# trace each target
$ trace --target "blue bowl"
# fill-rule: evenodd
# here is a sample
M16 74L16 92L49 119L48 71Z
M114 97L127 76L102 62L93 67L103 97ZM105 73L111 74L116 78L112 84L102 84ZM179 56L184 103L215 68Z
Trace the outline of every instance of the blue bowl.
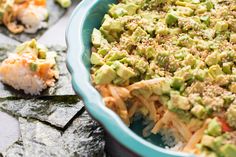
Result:
M126 148L130 152L134 152L128 154L137 154L138 156L163 157L194 157L194 155L190 154L183 153L171 151L163 148L164 146L160 135L153 135L148 138L148 140L141 137L141 131L144 127L139 123L137 122L129 128L126 126L116 114L105 106L101 96L97 90L92 86L90 78L90 57L91 41L90 43L92 28L99 28L104 15L108 10L108 5L114 3L118 2L115 0L83 0L76 8L71 16L69 25L68 26L66 34L66 39L68 48L67 63L68 68L72 76L72 84L75 91L79 96L81 96L85 104L87 110L93 118L97 120L105 129L116 141L115 143L119 143L121 146ZM119 155L124 156L121 151Z

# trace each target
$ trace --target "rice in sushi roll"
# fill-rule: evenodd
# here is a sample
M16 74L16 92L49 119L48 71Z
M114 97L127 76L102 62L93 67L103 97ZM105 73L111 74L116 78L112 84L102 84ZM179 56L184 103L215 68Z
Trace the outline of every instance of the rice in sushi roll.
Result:
M10 32L16 34L24 32L29 33L34 33L38 30L42 28L47 28L48 11L46 7L46 0L0 0L0 24L2 24L6 26Z
M0 67L0 80L4 83L9 85L18 90L23 90L27 94L36 95L40 94L40 92L48 87L55 86L55 81L59 78L59 73L56 66L56 61L55 59L57 55L56 52L50 51L46 48L39 44L34 39L24 43L20 45L16 48L16 52L11 54L8 58L3 61Z

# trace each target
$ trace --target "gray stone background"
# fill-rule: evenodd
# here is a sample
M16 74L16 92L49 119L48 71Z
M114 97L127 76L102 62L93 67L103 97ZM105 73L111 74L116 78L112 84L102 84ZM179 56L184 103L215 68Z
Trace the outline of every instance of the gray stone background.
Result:
M48 29L38 40L41 43L47 45L57 45L66 46L65 37L65 32L67 25L69 21L69 18L74 8L79 4L79 0L75 0L72 5L67 11L65 15L55 24ZM7 114L0 111L0 152L12 145L13 143L17 141L20 136L19 125L19 123L17 119ZM0 33L0 45L3 44L19 44L19 42L8 37ZM85 110L81 114L80 120L83 121L83 118L91 120L91 119L87 114Z

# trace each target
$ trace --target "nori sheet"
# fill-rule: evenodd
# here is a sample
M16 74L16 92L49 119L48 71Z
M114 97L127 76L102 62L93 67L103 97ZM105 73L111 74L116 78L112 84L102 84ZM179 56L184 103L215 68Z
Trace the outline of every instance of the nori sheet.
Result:
M0 99L0 110L1 110L17 117L33 118L42 121L49 123L52 125L62 129L66 127L68 124L82 108L83 107L83 103L79 99L77 96L56 96L52 97L46 97L34 99L18 99L12 98L4 99Z
M56 59L57 60L57 64L60 74L59 73L59 78L54 86L46 89L38 96L36 97L49 96L69 95L75 95L75 93L73 90L71 83L71 78L69 73L66 67L66 49L65 47L57 46L53 46L49 47L50 52L51 51L56 51L58 55ZM13 88L0 82L0 98L14 97L23 98L35 98L36 96L27 95L21 90L16 90ZM12 53L13 52L16 46L4 45L6 46L0 46L0 62L7 58L8 53Z
M55 1L56 0L47 0L47 6L49 13L48 28L39 30L35 33L34 34L24 33L25 32L18 34L14 34L9 31L8 30L4 25L0 25L0 33L1 33L14 39L18 41L23 42L29 40L31 40L33 38L37 39L48 29L54 24L65 14L66 10L58 5Z
M5 151L7 152L3 152L3 157L13 157L8 154L15 152L22 155L22 149L24 152L23 157L30 157L34 156L41 157L39 156L45 157L49 157L53 156L60 157L98 157L105 156L104 146L105 146L103 130L101 127L88 116L87 112L84 112L82 115L74 120L70 127L69 127L63 132L56 129L44 123L40 122L36 120L30 119L19 118L20 123L21 139L12 146ZM21 155L16 157L22 157Z

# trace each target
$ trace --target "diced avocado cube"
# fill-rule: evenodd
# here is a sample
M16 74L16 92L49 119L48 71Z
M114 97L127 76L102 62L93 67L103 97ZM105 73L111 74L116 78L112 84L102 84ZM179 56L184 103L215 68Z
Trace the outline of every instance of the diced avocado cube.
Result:
M46 51L40 50L38 53L39 60L40 59L46 59Z
M236 94L236 82L233 82L229 87L229 89L231 92Z
M149 98L153 93L151 87L149 86L144 86L144 87L136 89L135 88L132 92L132 95L141 95L145 97L145 98Z
M176 75L174 76L181 77L185 80L183 81L188 81L193 79L194 76L192 70L190 66L186 66L184 67L181 69L180 69L174 73Z
M219 61L219 56L217 52L214 52L207 56L206 60L205 58L205 63L209 66L211 66L217 64Z
M207 6L201 5L200 4L196 10L195 9L195 14L205 14L203 13L207 12Z
M187 3L179 0L178 0L174 3L178 6L186 6Z
M229 84L229 78L224 75L218 75L217 77L216 75L214 82L220 86L225 86Z
M149 59L155 57L156 53L156 51L153 47L149 46L146 48L146 49L145 53L147 58Z
M32 39L32 40L28 42L29 47L33 48L33 49L37 47L37 41L34 39Z
M112 82L112 79L113 81L116 77L116 73L111 67L107 65L103 65L102 67L95 72L95 77L94 79L96 84L108 84Z
M101 27L103 28L101 29L108 30L110 26L110 22L111 24L113 21L113 20L107 13L104 17L103 22Z
M224 157L235 157L236 153L236 146L232 144L226 144L222 146L221 149L220 149Z
M188 35L187 34L179 36L178 40L177 41L177 45L183 47L192 47L193 43L194 45L194 40Z
M118 76L119 76L125 80L127 80L132 77L135 76L135 73L131 68L127 67L118 61L115 61L112 66L113 66Z
M171 84L171 87L177 90L180 90L184 85L185 87L185 85L184 81L182 77L173 77Z
M103 48L99 48L97 53L103 56L105 56L108 52L108 50Z
M128 55L126 51L111 50L110 50L108 54L106 55L104 59L107 61L114 61L122 59L126 57L128 56L126 55Z
M220 32L228 30L228 23L224 21L218 21L215 26L215 30L218 32Z
M31 62L29 65L31 71L35 72L35 70L36 72L38 68L38 64L34 62Z
M208 11L209 11L214 8L214 4L211 2L213 1L207 0L205 3L207 10Z
M125 8L124 10L124 5L122 4L117 4L119 5L112 4L114 5L110 5L110 7L109 11L108 11L111 16L115 18L121 17L128 14L127 10Z
M224 101L224 106L228 106L227 107L235 100L235 95L233 94L226 94L222 95L222 97Z
M137 29L133 32L132 36L132 40L135 42L137 42L141 40L141 39L147 35L147 32L142 29L141 27L137 27Z
M194 75L196 79L200 81L204 81L205 77L206 77L207 71L202 69L195 69L194 71Z
M102 57L97 53L92 52L90 59L91 63L95 65L102 65L106 63L104 62Z
M188 65L192 67L192 68L196 65L196 61L197 61L195 57L191 54L188 54L185 59L184 62L184 64L188 66Z
M178 94L174 94L176 93L172 94L171 93L170 105L171 103L172 107L183 110L189 110L191 107L191 105L187 97L182 96ZM170 107L169 104L168 107Z
M138 9L140 7L138 5L131 3L129 3L124 6L124 7L128 13L128 15L134 15Z
M110 23L110 28L108 29L116 32L120 32L123 31L123 23L119 20L114 20Z
M157 94L158 95L169 94L171 90L170 84L169 81L161 78L158 78L158 81L154 84L153 84L151 88L152 88L153 93Z
M232 62L225 62L227 63L223 63L222 69L224 73L228 74L232 74L232 70L233 64Z
M168 96L162 95L161 97L160 95L160 100L159 100L161 104L163 104L165 107L170 99Z
M169 33L169 30L167 26L162 22L157 22L156 27L155 34L166 35Z
M235 43L236 43L236 33L231 33L230 38L230 42Z
M178 17L173 13L168 13L165 18L165 21L167 25L172 26L178 23Z
M141 74L142 72L142 74L146 72L149 66L148 62L145 61L141 59L139 61L138 59L135 63L135 68L137 68L138 69Z
M221 125L220 124L215 117L214 119L213 119L209 122L208 127L206 131L206 135L207 134L211 136L215 136L214 137L221 135L222 131Z
M203 135L201 142L202 145L208 147L208 148L212 148L214 144L214 139L216 138L208 135Z
M191 16L193 13L194 12L193 9L192 9L188 7L177 7L177 12L186 16Z
M227 109L226 116L228 124L233 128L236 128L236 105L232 104L231 104L229 108Z
M101 42L103 38L101 32L95 28L94 27L92 34L92 43L95 47L99 47L101 44Z
M213 65L209 68L208 73L214 78L216 78L216 76L224 74L220 66L217 64L218 65Z
M204 107L201 105L196 105L191 109L191 113L195 116L200 119L204 119L206 116L207 112L205 108L206 107Z
M210 17L208 16L204 16L200 17L200 20L205 24L208 26L210 25Z
M112 82L116 85L124 84L123 83L127 80L124 80L124 79L120 77L116 77Z

